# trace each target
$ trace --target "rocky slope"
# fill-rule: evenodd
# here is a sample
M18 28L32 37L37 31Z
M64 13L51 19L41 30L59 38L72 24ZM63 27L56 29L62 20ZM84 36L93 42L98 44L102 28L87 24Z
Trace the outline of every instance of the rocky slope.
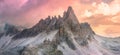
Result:
M44 21L43 19L41 20L35 25L31 28L27 29L22 30L24 31L18 31L16 28L12 27L6 29L10 30L10 33L8 34L1 33L0 36L0 55L120 55L120 38L106 38L98 35L93 31L88 23L79 23L76 16L75 15L73 10L72 7L69 7L67 11L64 12L63 17L60 16L56 17L57 16L52 17L48 16Z

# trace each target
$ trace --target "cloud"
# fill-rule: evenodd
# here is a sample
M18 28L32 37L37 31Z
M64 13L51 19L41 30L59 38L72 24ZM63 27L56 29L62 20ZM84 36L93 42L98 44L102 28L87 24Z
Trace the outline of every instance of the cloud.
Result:
M29 21L34 20L35 17L27 16L26 15L33 10L35 10L37 8L42 6L47 3L48 0L33 0L35 1L31 0L12 0L10 1L6 0L2 0L0 3L0 20L5 23L6 22L14 24L18 24L22 25L25 24L23 25L28 25L28 26L32 24L30 23L34 23ZM33 14L32 12L31 16Z
M101 35L108 36L119 36L120 32L119 30L120 26L120 21L119 23L120 19L119 20L120 16L120 1L116 0L115 0L110 3L106 3L102 2L98 4L94 3L91 5L95 8L93 9L87 9L85 10L83 15L81 15L81 18L83 18L82 21L87 22L89 22L94 30L96 32Z
M95 32L101 35L108 36L119 36L120 32L119 30L120 26L120 22L118 21L120 21L119 17L120 19L120 14L113 15L111 16L112 15L105 16L107 15L102 15L98 14L100 15L96 15L89 17L83 18L84 20L84 22L86 22L90 23L92 28L93 28Z
M119 27L120 29L120 25L110 25L112 26L107 26L109 27L104 30L104 31L107 35L112 36L119 36L120 32ZM113 30L113 28L114 28L114 29Z
M83 4L91 4L95 2L98 3L104 2L105 3L110 3L114 0L81 0L79 1Z
M118 4L113 3L115 4L109 4L105 3L101 2L103 3L97 5L97 11L96 9L95 13L107 15L114 15L120 12L120 4L116 3Z
M81 15L82 18L84 18L83 20L87 20L89 22L93 23L93 25L99 25L100 24L104 25L105 24L105 25L114 24L114 25L118 25L119 15L120 15L120 1L117 0L112 1L111 3L108 4L108 3L104 3L104 2L102 2L98 4L95 2L95 3L92 3L92 7L93 9L90 8L90 9L86 9L84 10L84 14L83 15ZM95 21L98 21L98 22L95 22ZM84 18L85 17L85 18ZM94 22L95 22L95 23Z
M101 14L95 15L90 17L83 18L85 22L85 21L91 23L92 25L94 25L94 26L99 26L99 25L120 25L120 22L118 22L119 21L119 18L120 16L119 15L120 15L120 14L117 14L117 16L116 15L115 16L113 15L111 16L111 15L105 16L105 15L101 15ZM118 16L119 16L119 17ZM117 18L116 17L117 17Z
M101 2L100 4L93 4L95 3L91 4L95 7L95 9L89 10L86 11L88 12L84 11L84 13L85 14L81 15L85 17L82 17L84 22L89 22L96 33L101 35L108 36L119 36L120 32L119 30L120 26L120 21L119 23L120 19L119 20L120 16L120 5L119 7L120 3L117 1L118 2L114 1L110 3L109 4Z
M109 3L102 2L98 4L95 2L93 2L91 6L93 8L91 9L86 9L84 14L85 16L87 14L86 11L89 11L89 15L94 15L98 14L109 15L115 15L120 12L120 2L119 2L115 0L113 1L112 2L108 4ZM89 6L90 6L90 5L89 4ZM90 14L90 13L91 13L92 14Z

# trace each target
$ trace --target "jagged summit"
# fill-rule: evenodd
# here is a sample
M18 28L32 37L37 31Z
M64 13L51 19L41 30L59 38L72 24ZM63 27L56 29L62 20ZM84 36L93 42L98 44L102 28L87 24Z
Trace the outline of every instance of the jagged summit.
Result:
M75 14L73 9L70 5L67 10L67 14L68 16L73 15L75 16L74 18L76 18Z
M70 5L67 10L67 13L65 10L63 18L68 21L70 21L75 24L79 24L79 22L74 12L74 11Z
M64 28L69 30L75 34L79 34L81 30L82 29L84 29L80 27L84 26L80 24L74 12L74 11L70 5L67 10L67 11L64 12L63 17L60 16L60 14L57 18L56 16L52 17L48 16L46 19L42 19L35 25L31 28L30 29L26 29L21 32L14 37L14 39L15 39L19 38L17 39L24 37L28 37L38 35L40 33L45 31L48 32L55 30L59 30L60 28ZM84 35L84 32L88 32L93 30L89 27L87 28L85 29L91 29L89 31L83 30L85 31L82 31Z
M67 11L70 12L68 11L73 11L72 7L70 6L69 6Z
M74 14L74 13L73 9L70 5L67 10L67 14L71 14L70 13Z

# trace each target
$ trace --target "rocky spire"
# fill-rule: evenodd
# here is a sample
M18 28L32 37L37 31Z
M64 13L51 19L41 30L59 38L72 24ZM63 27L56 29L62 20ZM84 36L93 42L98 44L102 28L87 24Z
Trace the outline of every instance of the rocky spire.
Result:
M71 6L69 6L67 10L67 13L65 10L63 17L64 21L64 25L68 27L71 31L76 32L78 32L80 28L78 19L77 18L75 15L75 14Z
M68 21L66 22L70 21L74 24L79 24L79 22L71 6L69 6L67 12L64 12L64 16L62 17L66 20L64 21Z

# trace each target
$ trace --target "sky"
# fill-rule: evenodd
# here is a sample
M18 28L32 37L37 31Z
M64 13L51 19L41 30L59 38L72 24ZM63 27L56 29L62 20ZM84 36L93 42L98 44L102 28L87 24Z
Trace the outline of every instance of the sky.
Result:
M41 19L45 19L48 15L53 16L58 15L56 16L61 15L62 17L63 12L67 10L68 6L72 6L76 15L77 16L80 23L83 22L88 22L96 33L100 35L111 37L118 36L120 36L120 29L119 31L120 25L120 0L0 0L0 26L3 26L4 23L8 23L21 26L30 27L34 25Z

